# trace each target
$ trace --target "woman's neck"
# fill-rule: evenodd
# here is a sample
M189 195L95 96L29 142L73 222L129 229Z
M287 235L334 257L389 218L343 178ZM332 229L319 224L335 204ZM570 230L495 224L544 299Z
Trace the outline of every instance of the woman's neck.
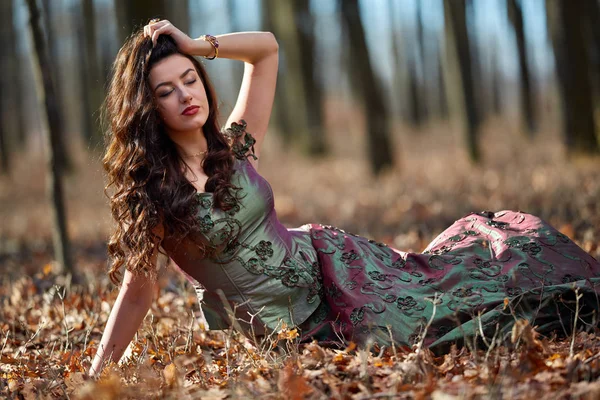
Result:
M187 160L194 159L202 159L208 150L207 142L202 127L199 130L186 132L168 132L169 136L176 146L176 148L181 157Z

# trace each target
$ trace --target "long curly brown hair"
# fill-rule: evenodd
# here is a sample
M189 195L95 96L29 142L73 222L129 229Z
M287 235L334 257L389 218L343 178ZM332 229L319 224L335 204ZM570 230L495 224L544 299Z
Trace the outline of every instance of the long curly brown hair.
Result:
M193 57L180 51L172 37L160 34L154 48L150 38L145 37L140 29L129 37L118 53L112 67L111 78L103 109L104 120L110 126L106 131L106 151L102 162L109 178L104 192L110 199L111 211L117 225L108 243L108 249L112 262L109 272L110 279L117 284L120 279L120 270L123 266L134 273L144 273L153 278L157 276L157 268L153 260L153 253L160 250L161 241L155 230L161 223L164 230L164 235L180 240L196 229L195 213L197 205L197 191L184 175L185 163L176 150L175 144L167 134L156 109L156 103L149 84L148 75L153 66L162 59L177 54L190 58L204 85L210 110L208 118L203 128L209 150L201 166L208 177L204 190L213 192L214 206L227 211L237 204L237 189L231 182L234 159L230 143L220 130L218 119L217 98L206 71L200 62Z

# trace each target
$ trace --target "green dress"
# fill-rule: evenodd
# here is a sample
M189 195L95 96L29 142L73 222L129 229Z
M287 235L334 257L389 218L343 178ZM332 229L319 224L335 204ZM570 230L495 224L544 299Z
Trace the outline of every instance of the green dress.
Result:
M211 193L198 193L198 231L179 244L165 247L170 256L196 287L202 287L204 312L210 329L223 329L232 325L228 308L234 313L238 324L247 334L260 335L281 328L283 323L298 328L304 341L313 340L333 344L353 341L362 345L374 341L381 345L411 345L422 339L426 346L441 349L483 333L488 339L507 335L516 319L526 318L543 333L555 330L567 333L573 325L574 287L582 294L580 317L596 325L600 290L600 264L568 238L537 217L521 212L506 211L473 213L460 219L442 233L421 253L405 252L331 226L309 224L293 229L286 228L277 218L272 190L268 182L256 171L248 159L253 141L241 121L226 132L235 138L243 138L233 148L236 158L232 183L241 189L239 206L227 212L214 207ZM211 258L200 257L198 243L216 249Z

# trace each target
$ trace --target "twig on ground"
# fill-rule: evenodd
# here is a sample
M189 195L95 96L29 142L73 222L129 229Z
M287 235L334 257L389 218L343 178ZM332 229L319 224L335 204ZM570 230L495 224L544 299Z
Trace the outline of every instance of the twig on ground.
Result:
M56 293L61 301L62 310L63 318L63 324L65 332L65 344L63 350L65 353L68 349L70 340L69 336L69 332L73 329L69 329L66 319L66 309L64 301L66 293L66 287L62 287L62 294L61 289L57 284L55 287ZM70 275L67 276L67 283L71 282L70 281Z
M391 328L391 327L389 324L386 326L389 334L392 350L394 357L394 359L397 359L397 352L393 336Z
M580 308L579 303L579 301L583 296L584 295L579 293L579 289L577 286L575 289L576 303L575 316L573 326L572 337L570 347L570 351L569 356L572 358L574 355L574 348L576 333L577 320L578 320Z
M422 331L420 339L416 347L415 352L415 356L419 356L420 353L424 343L427 333L427 332L433 321L436 313L437 307L439 303L438 292L435 292L434 297L432 301L433 307L432 314L428 322Z

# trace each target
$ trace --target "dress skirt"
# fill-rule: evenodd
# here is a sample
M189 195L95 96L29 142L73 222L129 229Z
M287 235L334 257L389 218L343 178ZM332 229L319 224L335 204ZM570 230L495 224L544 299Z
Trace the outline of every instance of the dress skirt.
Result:
M477 339L489 343L493 339L502 341L508 336L516 320L525 319L542 334L568 334L573 328L575 309L580 307L579 316L583 324L598 326L600 283L600 263L566 236L537 217L523 212L501 211L476 213L463 217L443 232L421 253L404 252L333 227L318 225L309 225L311 241L318 254L322 283L321 304L309 319L299 325L302 341L316 340L324 344L373 343L411 346L419 342L435 351L444 351L452 344ZM576 293L582 296L577 302Z

